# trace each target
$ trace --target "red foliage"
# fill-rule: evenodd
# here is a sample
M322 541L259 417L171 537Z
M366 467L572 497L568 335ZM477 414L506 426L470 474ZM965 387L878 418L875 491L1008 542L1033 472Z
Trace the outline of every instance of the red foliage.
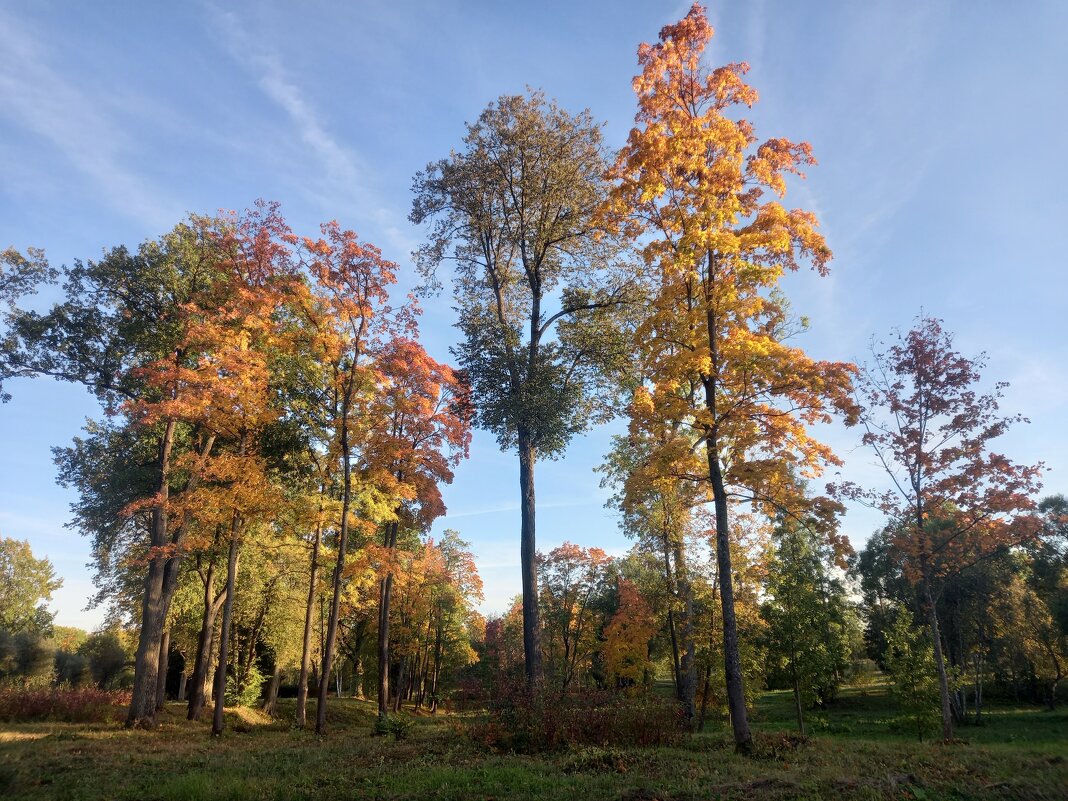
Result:
M498 686L488 713L468 727L468 735L477 742L504 751L531 753L560 750L580 745L645 747L678 744L686 731L681 708L670 700L655 696L628 697L606 691L571 693L532 692L523 680Z
M131 697L128 691L103 690L95 687L74 688L67 686L36 688L25 688L9 686L0 686L0 720L11 722L38 721L44 720L72 722L100 722L121 717L125 712L124 707L130 703Z

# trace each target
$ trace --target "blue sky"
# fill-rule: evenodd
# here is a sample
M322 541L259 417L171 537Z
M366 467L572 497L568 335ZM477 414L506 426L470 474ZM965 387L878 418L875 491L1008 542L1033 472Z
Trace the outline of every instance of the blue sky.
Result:
M573 111L589 106L611 146L621 145L632 123L636 46L685 14L688 3L631 0L611 2L90 3L6 0L0 4L0 247L43 246L54 265L99 256L104 248L158 236L190 212L247 208L257 197L277 200L298 232L336 218L402 264L402 283L415 283L409 256L422 234L407 221L412 174L460 143L464 123L500 94L538 87ZM786 281L796 311L812 319L802 344L821 358L863 360L871 336L909 325L920 309L944 319L964 353L988 352L988 378L1011 381L1002 409L1031 418L1004 440L1003 450L1019 462L1047 462L1046 491L1068 491L1068 338L1064 337L1068 283L1060 243L1068 220L1066 136L1068 121L1068 4L1061 2L819 2L720 0L708 12L717 31L707 62L746 60L762 100L751 114L758 135L811 141L820 164L787 200L817 212L836 257L827 280L800 273ZM91 589L84 538L64 528L70 495L55 486L49 447L68 443L97 407L84 389L43 381L12 382L14 401L0 408L0 535L29 539L36 554L49 556L66 582L53 603L59 623L93 627L101 613L82 611ZM487 590L486 611L501 610L518 590L518 462L481 433L445 495L450 515L437 526L457 528L474 546ZM566 540L622 553L628 547L594 475L613 429L607 426L575 441L564 460L539 464L537 478L539 547L544 551ZM855 433L832 425L822 433L846 461L843 475L868 484L882 481ZM453 334L448 297L425 302L423 337L434 356L446 359ZM856 508L843 523L857 547L879 523L873 513Z

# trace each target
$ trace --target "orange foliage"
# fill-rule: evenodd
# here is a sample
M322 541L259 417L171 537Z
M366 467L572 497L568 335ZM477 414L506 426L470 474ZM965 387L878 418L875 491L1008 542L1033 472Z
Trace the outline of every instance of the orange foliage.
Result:
M633 583L621 578L618 583L619 608L605 629L603 651L607 673L618 681L636 683L641 681L651 666L649 655L649 644L659 629L659 623L650 607Z

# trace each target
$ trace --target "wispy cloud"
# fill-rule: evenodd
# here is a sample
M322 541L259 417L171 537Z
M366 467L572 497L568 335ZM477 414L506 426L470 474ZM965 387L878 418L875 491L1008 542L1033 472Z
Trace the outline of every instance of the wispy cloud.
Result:
M352 187L362 176L354 155L339 143L327 129L316 109L305 98L305 94L286 71L276 53L263 47L249 33L236 13L209 7L223 34L223 42L231 56L249 73L255 78L259 87L272 102L285 112L302 142L310 148L319 162L325 177L333 184Z
M23 128L52 143L77 170L95 183L108 203L122 213L156 228L169 226L180 212L175 203L157 188L152 186L130 166L128 152L134 145L118 121L109 114L92 93L60 75L50 64L44 40L12 14L0 9L0 114L15 126Z
M375 190L371 167L331 129L326 117L308 98L309 92L286 66L276 52L263 46L238 14L209 5L206 6L222 37L221 43L231 57L254 81L265 97L285 115L298 140L305 145L311 156L312 173L299 169L305 180L302 188L314 194L318 203L337 214L341 212L356 218L361 226L372 222L395 252L406 253L416 248L416 243L396 222L406 218L406 213L400 213Z

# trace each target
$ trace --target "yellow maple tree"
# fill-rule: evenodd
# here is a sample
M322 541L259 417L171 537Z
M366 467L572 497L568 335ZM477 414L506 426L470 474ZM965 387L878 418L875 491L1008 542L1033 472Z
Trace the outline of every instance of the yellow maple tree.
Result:
M637 331L644 380L631 405L632 435L671 433L654 459L674 476L706 484L712 491L716 521L718 575L731 577L730 504L748 500L769 514L788 513L817 518L831 527L837 506L828 500L807 498L802 483L838 461L830 449L809 435L808 425L828 421L834 409L855 416L850 394L852 364L816 361L786 341L805 323L793 319L778 285L784 273L808 262L822 275L831 256L812 212L782 206L788 178L814 162L809 145L775 137L758 144L750 122L734 113L757 102L757 92L743 80L749 66L739 62L708 70L701 55L714 33L701 6L695 4L683 20L662 29L659 43L641 45L637 54L642 71L633 82L638 101L636 124L616 163L615 213L626 211L646 242L643 251L650 297L649 310ZM727 695L737 747L745 751L751 744L740 663L732 581L721 586Z

